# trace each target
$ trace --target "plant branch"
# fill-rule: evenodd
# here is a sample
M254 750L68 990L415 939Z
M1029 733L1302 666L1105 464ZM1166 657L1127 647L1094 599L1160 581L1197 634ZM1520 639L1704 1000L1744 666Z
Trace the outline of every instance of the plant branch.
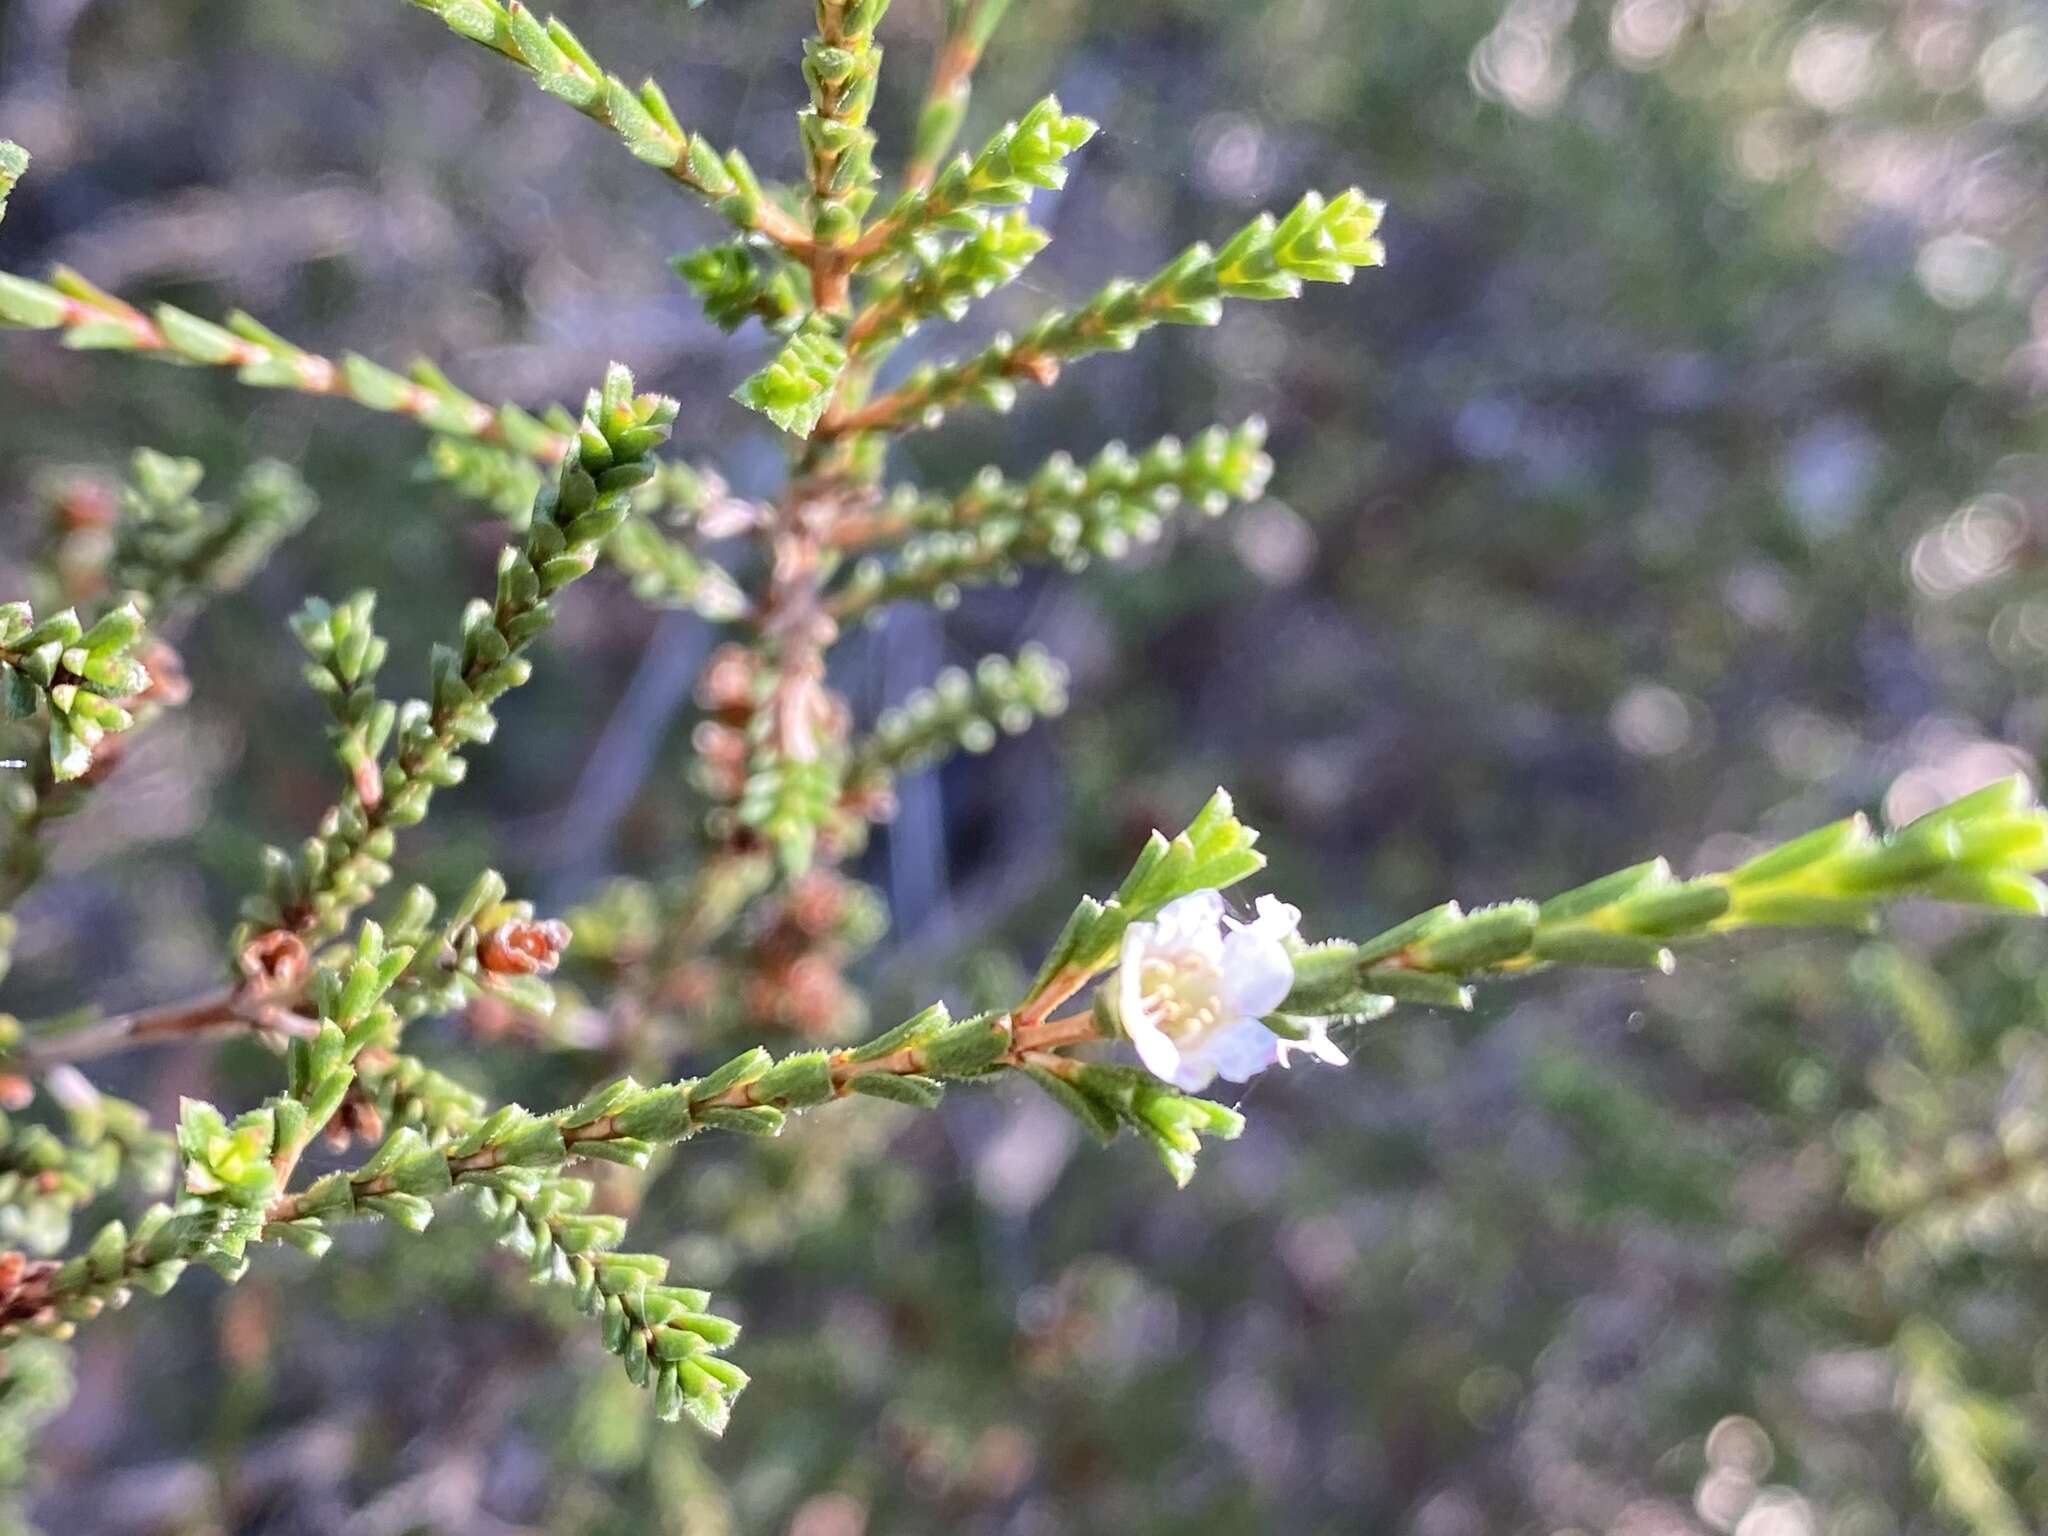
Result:
M857 406L834 406L817 425L816 435L824 439L875 431L900 432L937 425L949 409L971 402L1005 411L1014 403L1019 383L1051 385L1067 361L1104 352L1129 350L1146 330L1166 324L1208 326L1219 323L1224 299L1270 300L1296 297L1305 282L1348 282L1357 267L1378 265L1385 257L1377 235L1381 206L1354 189L1327 200L1312 192L1281 220L1264 213L1217 251L1199 242L1146 282L1114 281L1077 310L1052 312L1018 338L1004 336L976 356L919 370L896 389Z
M453 30L518 65L544 90L617 135L634 155L702 197L737 227L759 234L798 255L809 255L810 230L766 195L738 150L722 155L703 137L688 133L677 120L662 90L650 79L637 92L599 65L564 23L552 18L544 24L519 0L411 0Z
M435 432L482 441L524 453L546 464L558 463L568 450L570 437L508 403L494 408L461 391L428 362L416 363L409 378L387 370L355 353L344 353L338 361L303 349L237 311L221 326L165 304L146 314L66 268L58 268L48 284L0 272L0 324L22 329L62 331L66 347L126 352L174 363L231 368L244 384L348 400L372 410L406 416Z
M42 1072L59 1064L91 1060L134 1047L252 1031L295 1037L310 1033L315 1023L274 1003L259 1004L244 987L230 986L173 1003L110 1016L77 1029L40 1038L32 1037L8 1063L28 1072Z
M590 571L603 543L630 514L630 494L655 473L651 451L668 437L675 403L652 396L634 397L631 374L615 365L588 403L575 454L563 462L557 482L543 490L524 541L501 550L494 599L473 601L464 612L459 647L436 650L432 699L411 704L397 723L397 742L380 763L365 745L368 735L390 733L391 722L346 721L338 734L352 770L350 790L322 819L319 836L295 859L273 858L270 889L249 908L250 919L262 928L283 928L310 940L339 933L350 913L389 878L388 858L396 830L422 820L436 788L461 782L468 746L489 740L496 729L491 707L496 698L525 682L532 670L523 653L553 624L555 594ZM368 604L322 609L304 631L336 648L330 664L340 665L344 640L356 667L382 644L367 633ZM367 680L351 674L352 681L368 699Z
M949 0L946 30L936 54L911 153L902 176L906 191L921 192L928 190L962 129L971 96L972 76L991 37L1012 0Z

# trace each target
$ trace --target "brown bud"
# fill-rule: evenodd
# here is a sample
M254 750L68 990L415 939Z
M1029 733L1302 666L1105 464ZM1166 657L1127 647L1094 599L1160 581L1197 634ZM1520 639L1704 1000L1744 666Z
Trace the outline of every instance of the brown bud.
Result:
M573 936L568 925L556 920L511 919L482 936L478 950L479 963L492 974L525 976L553 974Z
M798 960L784 974L780 1013L798 1032L813 1038L823 1038L836 1033L844 1020L849 1004L846 986L836 965L823 955L813 954Z
M722 799L737 799L744 790L749 753L745 736L738 729L706 720L699 723L692 734L692 743L698 758L697 767L702 786L707 793Z
M816 856L821 862L832 863L842 862L858 847L857 834L863 831L858 823L842 815L829 817L818 826L816 837Z
M830 872L815 870L793 882L785 901L785 910L790 922L811 936L823 936L834 928L844 913L846 896L844 882Z
M717 998L720 992L720 968L712 962L700 961L679 965L663 977L657 991L657 1000L663 1007L682 1013L690 1013L707 1006Z
M342 1151L358 1138L366 1142L381 1141L383 1134L382 1116L376 1105L364 1092L359 1083L353 1083L322 1131L323 1138L330 1147Z
M697 528L706 539L714 541L733 537L765 527L772 521L772 514L761 504L723 493L722 485L718 494L698 511L695 518Z
M231 1364L245 1369L259 1364L269 1356L274 1332L274 1302L270 1292L250 1285L231 1291L222 1311L219 1335L222 1355Z
M692 744L701 757L720 766L730 766L743 769L749 756L746 736L737 729L705 720L698 724L692 732Z
M351 766L351 777L358 800L366 811L375 810L381 805L383 794L383 782L380 764L366 753Z
M138 697L144 701L175 708L189 701L192 690L179 653L165 641L152 637L139 649L138 658L148 675L150 683Z
M106 528L113 525L118 515L118 502L114 489L103 480L82 476L67 483L60 492L54 508L56 520L60 528L66 531Z
M757 1020L780 1020L784 990L780 974L754 974L745 978L741 987L741 1002L747 1014Z
M258 934L245 945L237 958L237 963L250 989L263 994L286 992L296 988L304 979L309 965L309 956L306 946L296 934L284 929L274 929Z
M756 662L744 648L736 644L724 644L713 652L698 683L697 700L706 711L733 725L743 724L752 715L755 704Z
M0 1252L0 1329L13 1322L42 1321L49 1313L50 1282L60 1266L55 1260L31 1260L25 1254L12 1250Z
M486 995L480 995L471 999L463 1015L464 1024L476 1038L483 1041L494 1041L508 1038L520 1027L521 1021L516 1011L499 999Z
M885 824L893 820L898 812L898 802L891 784L885 778L849 785L842 799L847 811L872 823Z
M91 748L89 764L86 771L76 782L82 787L95 787L103 783L116 769L127 753L130 739L127 734L107 733Z
M1009 361L1009 370L1027 379L1039 387L1049 387L1056 383L1060 373L1060 364L1056 359L1040 353L1028 351L1018 351Z
M27 1078L12 1073L0 1073L0 1110L17 1111L27 1108L34 1098L34 1086Z
M828 687L820 690L812 705L813 718L818 735L828 742L838 743L846 740L851 731L852 719L850 707L844 697Z

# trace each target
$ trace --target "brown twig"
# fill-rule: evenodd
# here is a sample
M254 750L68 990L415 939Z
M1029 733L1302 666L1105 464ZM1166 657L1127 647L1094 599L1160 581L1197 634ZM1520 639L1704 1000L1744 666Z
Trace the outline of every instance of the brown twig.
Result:
M238 335L212 361L224 368L288 368L294 391L363 403L352 388L346 370L332 359L294 347L288 350ZM88 324L115 324L126 330L134 340L126 350L148 354L163 353L189 361L196 360L175 346L154 318L110 295L100 294L90 300L67 295L58 328L69 331ZM451 397L418 384L407 384L389 410L427 424L445 423ZM459 406L467 436L501 447L513 447L497 412L480 401L465 398ZM543 463L557 463L568 452L569 437L550 431L533 454Z
M989 1065L992 1071L1034 1066L1067 1074L1072 1059L1058 1053L1066 1048L1103 1038L1092 1009L1037 1023L1002 1022L1010 1029L1011 1045ZM858 1061L852 1048L833 1052L828 1062L836 1098L848 1097L857 1078L874 1075L917 1076L926 1072L925 1047L913 1044L881 1057ZM621 1135L617 1116L605 1115L579 1125L562 1127L561 1135L571 1162L588 1154L577 1151L581 1144L612 1141ZM503 1151L488 1145L476 1152L446 1159L452 1179L502 1166ZM702 1101L699 1108L749 1108L767 1102L757 1096L757 1085L747 1083ZM281 1194L265 1209L268 1224L295 1222L303 1215L303 1194ZM390 1193L396 1187L382 1177L366 1180L354 1188L358 1198ZM296 1148L281 1170L280 1183L298 1161Z
M813 434L815 440L826 441L867 432L895 429L920 420L935 401L932 384L963 385L970 376L1013 379L1048 388L1058 378L1062 359L1046 349L1024 342L1003 353L986 352L952 368L945 368L923 383L905 385L852 408L837 404L824 415ZM1090 341L1101 326L1082 326L1079 340Z
M25 1043L11 1064L36 1073L59 1064L99 1058L132 1047L252 1031L288 1037L307 1037L315 1032L317 1022L295 1012L275 998L255 996L239 985L178 1002L114 1015L78 1029Z
M971 77L982 55L971 23L949 32L938 50L926 94L926 111L941 105L950 105L963 116L971 87ZM922 192L930 188L952 139L948 138L914 150L903 175L905 191Z

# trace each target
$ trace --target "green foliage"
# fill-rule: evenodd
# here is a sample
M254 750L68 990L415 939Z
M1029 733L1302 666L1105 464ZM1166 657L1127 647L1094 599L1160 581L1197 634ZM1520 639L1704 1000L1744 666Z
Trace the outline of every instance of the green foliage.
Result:
M445 483L466 499L479 502L515 529L524 526L545 479L544 470L529 457L486 443L446 435L434 437L418 472L421 479Z
M1959 1347L1937 1324L1915 1319L1902 1327L1893 1347L1901 1366L1900 1401L1902 1412L1919 1428L1922 1469L1944 1510L1978 1536L2020 1536L2032 1526L2001 1485L2000 1464L2025 1444L2032 1431L2023 1416L1992 1396L1969 1389L1962 1379Z
M566 426L552 410L547 422L509 404L493 409L460 390L428 360L415 362L409 376L394 373L355 353L344 353L338 361L302 349L239 311L220 326L166 304L147 315L67 269L58 269L48 285L0 272L0 326L62 331L64 345L77 349L127 352L175 364L232 368L244 385L346 398L371 410L405 415L438 433L482 440L552 463L566 452Z
M866 125L874 102L881 52L874 42L874 29L888 9L891 0L816 0L817 34L804 43L803 73L811 103L799 113L799 134L811 185L811 235L819 246L840 247L852 240L871 201L877 176L872 157L876 135Z
M759 320L777 349L733 394L789 437L790 482L767 504L735 499L712 470L654 460L678 413L614 366L579 418L481 402L425 361L401 375L350 351L324 358L237 314L220 324L166 304L143 311L61 268L45 283L0 273L0 320L83 349L151 357L411 418L431 436L423 475L493 509L511 529L492 586L432 655L422 698L385 698L375 592L305 603L292 623L345 786L297 850L269 849L216 994L138 1013L0 1029L7 1092L32 1081L56 1112L0 1117L0 1241L0 1338L23 1368L0 1376L0 1427L26 1433L56 1397L40 1340L172 1283L194 1261L236 1280L266 1243L326 1256L343 1220L427 1231L444 1197L461 1190L540 1283L565 1288L660 1416L723 1432L747 1376L724 1357L739 1331L657 1253L626 1249L628 1195L575 1171L588 1162L651 1173L713 1130L769 1143L796 1117L855 1096L931 1110L951 1086L1026 1080L1103 1142L1131 1131L1184 1186L1206 1139L1236 1138L1244 1115L1111 1056L1140 1020L1144 940L1265 867L1256 836L1220 789L1178 838L1155 833L1112 896L1080 901L1029 983L977 975L968 1018L937 1002L862 1045L835 1048L865 1015L844 971L880 932L879 899L843 875L902 776L1063 711L1066 675L1039 647L946 672L862 729L831 662L844 622L910 598L950 607L965 586L1128 555L1187 507L1212 517L1262 497L1271 471L1262 422L1049 461L1019 480L990 467L952 496L880 485L889 444L967 404L1006 409L1075 358L1131 348L1159 325L1217 325L1226 300L1283 300L1381 263L1380 204L1357 190L1302 199L964 358L927 365L878 392L878 374L899 342L1015 281L1051 238L1029 215L1034 191L1059 188L1097 127L1048 96L970 155L955 155L975 68L1008 0L951 0L899 190L880 204L874 115L886 0L818 0L803 52L802 188L763 188L744 159L685 129L658 84L627 85L561 23L502 0L414 0L706 201L741 233L673 263L718 328ZM1189 1034L1218 1024L1247 931L1281 956L1270 1015L1228 1021L1333 1060L1328 1031L1415 1004L1468 1009L1472 983L1561 965L1668 972L1681 945L1743 930L1813 924L1867 930L1881 902L1919 896L2038 916L2048 911L2048 820L2014 779L1879 836L1855 817L1719 872L1682 880L1656 859L1542 902L1445 903L1372 938L1308 943L1219 916L1164 962L1186 1012L1145 1022ZM364 920L394 877L399 842L498 731L498 701L531 678L531 649L602 556L643 604L685 608L731 633L700 679L690 778L707 799L694 861L674 878L618 882L576 917L578 972L553 979L571 935L485 870L453 904L416 885ZM83 778L160 682L142 663L145 619L241 583L312 510L289 470L260 463L226 506L199 502L197 461L141 452L94 571L129 601L92 618L0 606L0 675L13 717L48 721L48 771L12 794L7 901L32 879L55 782ZM1884 1298L1920 1305L1944 1264L1987 1261L2038 1195L2044 1133L1984 1065L1938 982L1901 959L1864 958L1858 978L1906 1019L1928 1071L1892 1074L1835 1144ZM1713 1216L1729 1165L1658 1127L1660 1099L1603 1075L1591 1056L1550 1053L1521 1087L1596 1171L1605 1201L1556 1200L1578 1222L1639 1206L1675 1223ZM1956 1341L1908 1313L1886 1344L1937 1497L1979 1530L2026 1528L2005 1484L2025 1426L1997 1388L1970 1386ZM171 1140L79 1078L69 1058L214 1032L252 1035L283 1055L283 1087L245 1110L187 1097L176 1128L176 1198L106 1222L61 1260L83 1208L169 1172ZM567 1107L533 1112L431 1061L409 1026L440 1018L619 1075ZM800 1201L787 1188L732 1203L755 1224L780 1222ZM367 1150L310 1178L300 1169L316 1139ZM1810 1061L1777 1076L1785 1097L1833 1090ZM791 1023L810 1038L779 1056L756 1040ZM684 1168L664 1185L683 1199L720 1182ZM0 144L0 198L26 161ZM681 1077L683 1050L725 1064ZM782 1168L829 1162L807 1147Z
M608 540L604 552L610 563L630 580L635 597L652 606L686 608L715 623L729 623L745 614L749 603L735 579L721 567L692 549L685 541L669 536L650 519L636 514L626 519Z
M39 1257L58 1252L68 1243L78 1211L126 1182L147 1193L161 1192L176 1165L171 1139L152 1129L141 1107L98 1091L75 1071L53 1072L45 1083L45 1096L58 1113L54 1124L20 1113L0 1113L0 1241Z
M19 180L26 174L30 161L28 153L12 141L0 139L0 219L4 219L8 197Z
M1255 851L1258 833L1237 820L1230 795L1219 787L1187 829L1172 840L1155 830L1126 879L1106 902L1084 897L1053 945L1027 995L1026 1008L1041 1017L1113 963L1124 932L1131 923L1150 918L1171 901L1199 891L1227 888L1264 868L1265 859Z
M368 631L369 607L361 598L340 608L309 607L299 624L302 642L331 646L337 669L315 687L347 709L338 740L352 783L295 857L275 850L267 861L265 889L245 906L245 918L256 927L299 929L325 938L339 931L353 911L391 876L388 863L397 830L423 820L435 790L462 781L467 747L488 742L494 733L493 702L532 675L524 652L553 623L557 593L590 572L601 546L631 514L631 493L654 476L652 450L666 440L676 411L672 402L635 394L631 374L616 365L588 401L574 451L539 500L523 541L501 550L494 598L473 600L463 613L459 645L435 648L430 698L411 700L388 713L362 693L362 679L382 658L382 647Z
M937 427L951 410L969 403L1007 412L1015 403L1020 382L1051 383L1065 362L1094 354L1131 349L1146 331L1161 325L1213 326L1220 321L1224 299L1275 300L1297 297L1306 282L1348 283L1357 267L1380 265L1385 251L1376 237L1382 206L1353 189L1329 200L1311 192L1282 220L1263 213L1217 251L1199 242L1144 282L1116 280L1079 308L1048 314L1018 336L1004 336L972 358L920 367L898 388L836 423L840 432Z
M637 91L599 65L565 24L552 17L544 23L517 0L412 0L459 35L497 52L531 74L537 86L615 133L631 153L706 199L736 226L778 236L787 235L791 218L768 198L737 150L723 156L702 137L690 134L680 125L660 88L649 80Z
M80 778L92 767L94 751L106 737L128 730L136 721L128 702L150 686L150 676L137 656L145 634L142 611L131 602L111 610L88 627L68 608L38 622L27 603L0 604L0 695L8 718L17 719L47 711L49 768L58 782Z
M1470 911L1448 902L1361 944L1320 945L1282 1010L1288 1014L1348 1015L1382 997L1461 1008L1472 1004L1465 977L1523 972L1550 963L1670 971L1675 943L1750 927L1835 926L1868 929L1878 903L1917 895L2041 915L2048 912L2048 889L2034 875L2048 865L2048 813L2036 805L2025 779L2012 778L1948 804L1881 838L1860 815L1817 830L1727 871L1679 882L1663 859L1633 866L1543 902L1507 902Z
M766 740L766 730L753 753L736 813L738 821L774 849L786 873L799 874L811 867L820 828L833 810L841 791L844 767L837 754L807 760L781 752Z
M733 398L766 416L785 432L801 438L810 436L827 407L849 358L831 320L817 315L803 325L764 368L744 381L734 392Z
M697 294L707 317L722 330L731 333L750 319L757 319L772 332L785 333L800 321L806 308L799 273L770 246L758 241L741 240L702 248L676 258L672 264L678 276Z
M25 1340L9 1348L7 1373L0 1375L0 1491L0 1531L12 1536L33 1530L15 1494L28 1481L38 1430L61 1413L72 1397L73 1375L67 1350L42 1340Z
M975 156L960 155L943 168L929 187L907 192L865 238L868 256L930 255L929 240L964 227L971 234L979 225L966 217L979 209L1027 203L1035 191L1063 189L1068 173L1065 163L1094 137L1099 126L1085 117L1065 113L1056 97L1049 96L1036 103L1021 119L1003 126Z
M151 611L175 604L196 593L221 592L239 586L268 559L276 545L299 530L312 517L317 501L292 468L272 460L251 465L229 503L219 506L204 505L193 498L203 474L196 461L172 458L144 448L133 459L129 484L123 491L116 537L107 570L114 588L141 596Z
M925 688L879 718L871 735L854 748L848 775L849 784L885 790L894 776L929 768L959 750L977 754L992 750L1002 734L1021 735L1039 721L1064 714L1067 704L1067 671L1041 647L1026 647L1014 661L1000 656L984 657L972 671L948 669Z
M925 597L949 606L962 586L1014 578L1024 564L1050 561L1073 572L1096 558L1118 559L1159 538L1169 517L1186 508L1213 518L1262 496L1273 465L1263 451L1265 425L1256 418L1233 429L1210 428L1185 445L1177 438L1164 438L1134 455L1120 444L1110 444L1085 466L1058 454L1020 485L988 467L957 497L923 496L906 487L889 498L883 526L909 533L892 561L863 559L831 600L834 613L844 618L906 598Z
M905 182L914 189L928 186L965 125L973 72L1008 8L1011 0L947 0L945 33L927 102L918 120L911 156L905 171Z
M519 1169L474 1189L477 1205L496 1230L499 1242L528 1260L535 1280L572 1287L580 1309L599 1319L606 1348L621 1359L630 1381L653 1392L657 1416L671 1422L686 1415L711 1434L722 1434L748 1376L718 1353L738 1339L739 1327L708 1310L708 1293L666 1283L668 1262L659 1256L615 1251L626 1226L620 1217L589 1211L594 1187L586 1180L535 1175Z
M955 244L941 245L930 236L918 247L918 263L909 275L864 313L848 341L855 352L887 346L915 333L930 317L960 320L975 302L1016 279L1052 238L1032 223L1024 211L1010 210L995 215L972 210L954 217L946 234L960 236Z
M0 1309L0 1340L18 1348L16 1341L30 1337L69 1338L79 1323L125 1306L135 1291L161 1296L173 1286L195 1256L225 1270L238 1273L238 1253L250 1234L228 1232L229 1213L225 1207L202 1207L186 1203L177 1208L158 1203L147 1208L130 1227L118 1218L101 1226L83 1250L39 1279L32 1298L14 1294Z

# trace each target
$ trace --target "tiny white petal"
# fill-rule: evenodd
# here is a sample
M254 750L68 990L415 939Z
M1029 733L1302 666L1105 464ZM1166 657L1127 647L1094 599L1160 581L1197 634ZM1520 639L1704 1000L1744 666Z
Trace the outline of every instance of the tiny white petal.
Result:
M1145 1011L1143 992L1143 961L1152 948L1155 930L1153 924L1140 922L1129 925L1122 938L1119 955L1118 994L1119 1014L1127 1030L1134 1030Z
M1176 899L1161 909L1155 921L1147 926L1153 930L1150 942L1155 949L1188 949L1213 958L1220 950L1220 926L1225 910L1223 899L1216 891L1198 891Z
M1294 987L1294 968L1291 956L1279 941L1256 927L1242 927L1228 935L1223 944L1221 996L1231 1016L1260 1018L1277 1007Z
M1262 1024L1253 1019L1242 1019L1211 1036L1205 1044L1204 1055L1220 1075L1234 1082L1247 1082L1279 1059L1280 1039Z
M1280 1061L1283 1066L1291 1066L1292 1053L1301 1052L1329 1065L1338 1066L1347 1064L1349 1057L1329 1038L1327 1021L1318 1019L1309 1022L1310 1035L1304 1040L1283 1040L1279 1042Z
M1173 1070L1164 1073L1154 1072L1185 1092L1198 1092L1209 1086L1216 1076L1216 1068L1205 1059L1183 1056Z
M1284 941L1297 935L1302 915L1300 909L1271 895L1261 895L1255 903L1255 916L1253 922L1242 926L1263 933L1277 941Z
M1124 1022L1126 1032L1146 1069L1154 1075L1169 1080L1175 1080L1184 1067L1184 1058L1179 1046L1149 1021L1127 1017Z

